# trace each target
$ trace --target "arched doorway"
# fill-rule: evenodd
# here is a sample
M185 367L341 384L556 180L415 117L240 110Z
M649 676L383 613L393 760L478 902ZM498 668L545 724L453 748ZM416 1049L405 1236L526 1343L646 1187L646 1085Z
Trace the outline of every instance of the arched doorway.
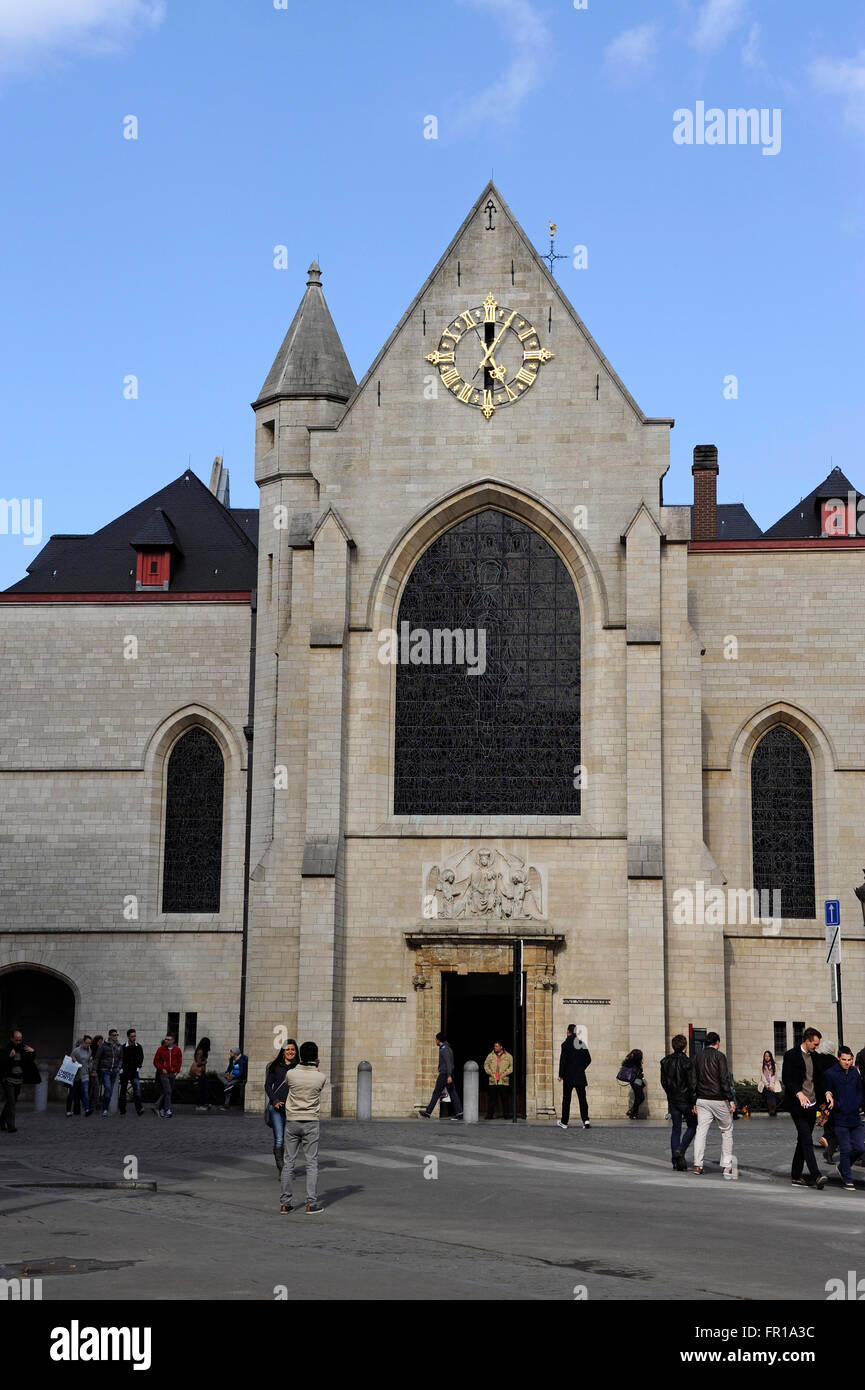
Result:
M38 1063L55 1067L74 1044L75 996L71 986L61 977L47 970L25 965L0 973L0 1038L5 1040L15 1027L21 1030L27 1043L34 1047Z

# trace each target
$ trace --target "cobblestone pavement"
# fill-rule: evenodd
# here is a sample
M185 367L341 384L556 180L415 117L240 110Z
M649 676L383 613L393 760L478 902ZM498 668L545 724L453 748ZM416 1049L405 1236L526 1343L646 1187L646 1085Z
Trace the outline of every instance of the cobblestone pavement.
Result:
M865 1190L845 1193L833 1168L820 1164L830 1181L823 1193L790 1187L789 1164L795 1137L789 1118L740 1120L735 1126L736 1180L720 1175L717 1130L710 1136L705 1177L671 1171L667 1124L597 1121L590 1130L496 1121L467 1126L455 1121L323 1121L319 1191L325 1214L281 1216L270 1134L259 1115L177 1112L171 1121L136 1115L66 1119L61 1108L37 1115L22 1108L17 1135L0 1134L0 1275L42 1277L44 1298L275 1298L281 1288L309 1298L480 1299L670 1299L825 1299L825 1282L858 1267L865 1224ZM123 1182L134 1176L158 1189L121 1190L82 1184Z

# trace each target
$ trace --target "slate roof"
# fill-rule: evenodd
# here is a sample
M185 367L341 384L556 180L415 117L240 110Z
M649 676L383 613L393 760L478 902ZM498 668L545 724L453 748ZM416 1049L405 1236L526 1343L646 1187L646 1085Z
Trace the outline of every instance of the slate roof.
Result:
M357 386L355 379L323 294L318 263L313 262L308 271L309 277L305 293L254 405L260 405L277 398L322 397L343 402L347 401Z
M756 522L742 502L729 504L717 504L718 527L717 539L739 540L758 539L764 535ZM691 531L693 539L693 507L691 507Z
M857 502L861 495L837 465L816 488L792 508L764 533L768 539L791 539L821 537L822 528L821 503L835 498L847 504L849 492L855 493Z
M8 593L135 593L136 558L134 544L163 544L159 537L169 536L173 545L170 590L177 592L245 592L255 588L257 569L257 525L252 525L253 509L225 508L191 470L91 535L53 535L28 567L28 576L4 591Z

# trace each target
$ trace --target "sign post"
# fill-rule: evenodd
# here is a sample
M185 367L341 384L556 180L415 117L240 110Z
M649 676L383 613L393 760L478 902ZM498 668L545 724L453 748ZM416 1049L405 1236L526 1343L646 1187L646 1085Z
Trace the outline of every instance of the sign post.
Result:
M832 1000L836 1003L837 1013L838 1049L842 1045L843 1035L841 961L840 900L825 900L824 906L826 930L826 961L831 971L831 990Z

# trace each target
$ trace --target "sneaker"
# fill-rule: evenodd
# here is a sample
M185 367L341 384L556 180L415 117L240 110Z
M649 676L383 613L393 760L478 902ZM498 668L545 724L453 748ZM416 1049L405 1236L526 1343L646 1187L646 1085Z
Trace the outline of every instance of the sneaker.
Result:
M826 1186L827 1180L826 1176L821 1174L814 1181L814 1187L818 1190L822 1190Z
M851 1191L855 1191L855 1185L852 1181L843 1183L844 1190Z
M317 1199L310 1202L308 1201L305 1208L306 1214L317 1214L325 1211L323 1206Z
M280 1214L290 1214L293 1209L290 1204L282 1204L280 1210Z
M417 1114L417 1118L423 1118L430 1119L431 1115L427 1111L422 1108L419 1108Z
M563 1123L560 1119L556 1121L557 1127L561 1128L564 1130L568 1130L568 1125Z
M585 1130L586 1129L591 1128L591 1123L588 1119L582 1123Z
M173 1113L170 1109L165 1112L164 1113L164 1117L167 1118L171 1118Z
M704 1168L700 1166L694 1166L693 1170L692 1170L694 1174L699 1175L704 1175Z
M195 1113L207 1113L207 1107L205 1106L195 1106Z
M452 1117L455 1121L462 1121L464 1118L463 1112L459 1114Z
M795 1178L791 1180L791 1185L795 1187L806 1188L808 1187L808 1183L804 1178L800 1177L801 1178ZM825 1182L825 1178L823 1181Z

